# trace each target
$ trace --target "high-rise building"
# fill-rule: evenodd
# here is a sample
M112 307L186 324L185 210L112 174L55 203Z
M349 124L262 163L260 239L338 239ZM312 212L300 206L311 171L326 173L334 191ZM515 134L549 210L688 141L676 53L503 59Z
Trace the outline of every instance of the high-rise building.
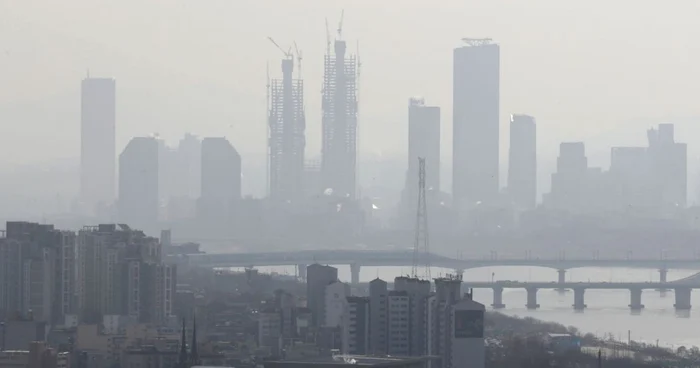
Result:
M430 281L411 277L396 277L394 281L394 290L407 293L409 300L409 308L408 312L409 330L408 336L409 342L408 356L423 356L426 352L426 334L424 326L426 325L426 314L427 302L431 292L431 286Z
M269 130L269 194L271 198L283 201L296 201L303 197L304 192L303 187L305 136L305 120L303 86L303 80L293 78L294 60L289 54L288 57L282 60L283 79L273 79L270 83Z
M241 200L241 157L237 151L226 138L220 137L203 138L202 144L201 167L201 193L199 209L202 216L209 218L230 218L236 205Z
M347 354L358 355L370 355L370 302L368 297L348 297L347 302L348 318L345 319L345 325L344 330L346 331L345 335L347 342Z
M331 189L334 195L341 197L355 198L357 181L357 136L358 114L357 87L357 60L354 55L346 56L347 42L338 38L334 43L333 54L329 47L325 56L324 65L324 77L322 103L322 171L325 190Z
M319 327L323 325L326 319L325 312L325 302L326 286L338 281L338 269L333 267L317 264L307 266L307 307L311 310L312 318L312 322L314 326Z
M648 129L649 153L653 175L653 181L656 187L658 199L658 204L662 209L669 210L683 208L687 205L687 145L684 143L679 143L675 142L673 124L666 123L659 125L657 129Z
M388 324L387 333L387 349L389 355L402 356L409 356L411 343L410 338L410 331L411 323L409 315L410 311L410 297L406 291L401 291L393 290L388 292L387 301L387 320Z
M81 82L81 178L80 182L81 199L88 207L90 211L94 211L97 204L108 205L113 204L115 193L115 171L116 150L115 146L116 104L116 97L115 80L107 78L92 78L88 77Z
M131 139L119 157L119 184L118 217L120 222L136 227L148 230L152 230L157 226L159 210L159 152L157 139L150 137L136 137Z
M588 167L588 161L585 152L585 146L583 142L565 142L560 144L560 152L557 161L557 172L553 173L551 177L551 192L545 196L544 204L548 207L557 209L573 211L580 210L588 205L587 185Z
M126 225L100 224L102 225L84 227L78 234L78 285L77 292L81 321L88 323L100 323L105 315L127 316L134 322L164 324L173 314L173 306L176 290L176 266L163 264L161 246L157 238L149 237L139 230L133 230Z
M418 158L425 158L426 184L426 192L436 195L440 192L440 107L426 106L423 98L410 98L409 103L409 126L408 149L408 166L405 190L407 208L410 213L415 214L418 192Z
M383 355L387 354L388 348L387 334L388 330L387 311L387 304L388 291L386 282L378 278L376 278L369 283L370 305L370 354L375 355Z
M53 226L26 222L7 222L6 227L6 238L0 238L0 267L3 271L0 275L0 311L5 319L17 319L17 317L26 317L30 314L34 320L62 324L67 315L75 313L75 251L76 239L74 233L55 230Z
M536 125L534 117L526 115L517 114L511 115L510 126L510 142L508 176L508 193L513 204L519 209L531 209L535 207L536 203L537 172L536 145Z
M499 192L499 114L500 48L489 39L465 39L468 45L454 49L453 90L453 179L452 192L455 204L458 208L469 209L480 203L490 204L497 200Z
M473 301L471 293L461 296L461 278L451 276L435 280L436 293L429 297L426 328L428 355L441 357L442 368L483 368L485 364L484 317L485 307L481 304Z

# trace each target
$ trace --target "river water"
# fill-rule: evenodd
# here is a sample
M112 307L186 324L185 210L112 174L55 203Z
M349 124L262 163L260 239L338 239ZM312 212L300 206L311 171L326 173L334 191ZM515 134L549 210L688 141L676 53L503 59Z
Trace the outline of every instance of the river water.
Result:
M554 290L540 290L537 295L540 308L536 310L526 310L526 291L521 289L506 289L503 294L503 301L506 306L501 312L510 315L522 317L526 316L576 327L583 333L592 333L603 338L611 334L621 340L626 340L629 332L633 340L674 348L681 346L700 346L700 290L694 291L692 297L692 303L696 311L684 312L676 312L673 306L675 300L673 291L661 292L652 290L644 291L641 302L646 306L641 312L631 312L628 306L630 302L629 290L587 290L585 296L586 310L582 312L573 311L573 292L560 293ZM557 280L557 270L535 267L491 267L466 270L463 276L466 285L470 281L510 280L551 282ZM566 279L571 282L590 281L620 282L625 281L640 282L659 281L658 270L613 268L580 268L567 271ZM367 282L377 277L391 283L394 277L409 274L412 270L408 267L361 267L360 282ZM492 291L488 289L476 289L473 294L476 300L490 307L492 300ZM274 272L291 275L295 275L295 267L259 267L260 272ZM697 272L690 270L669 270L668 282L689 276ZM350 281L350 268L346 265L339 265L339 278L343 281ZM433 278L446 275L452 270L432 268L430 273Z

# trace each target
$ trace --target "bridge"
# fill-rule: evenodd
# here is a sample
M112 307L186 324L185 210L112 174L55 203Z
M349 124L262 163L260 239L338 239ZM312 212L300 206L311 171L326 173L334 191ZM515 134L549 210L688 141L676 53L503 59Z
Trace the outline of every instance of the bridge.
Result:
M529 282L507 281L485 282L464 282L467 287L479 289L493 289L493 299L492 308L497 309L505 308L502 297L504 289L520 288L527 290L527 299L526 308L531 309L539 308L537 301L537 290L542 289L555 289L562 290L571 288L574 292L574 300L573 309L582 310L586 308L584 297L586 289L628 289L630 293L630 302L629 307L633 310L642 310L644 306L641 301L642 291L650 289L657 290L673 289L675 293L675 302L674 307L678 310L689 310L691 306L691 293L693 289L700 289L700 273L686 278L670 282L542 282Z
M302 250L293 252L226 253L216 254L202 254L179 256L185 258L177 260L191 266L219 268L233 267L276 266L297 266L300 277L305 278L306 266L313 263L350 266L352 283L359 283L359 274L361 266L387 266L410 267L413 263L413 252L409 250L382 251L376 250ZM464 270L483 267L510 266L526 266L551 268L559 271L559 283L564 283L566 270L575 268L592 267L600 268L607 267L659 269L661 283L665 282L668 269L681 269L700 270L700 259L689 258L679 259L655 258L631 258L607 259L598 257L594 258L567 258L563 257L551 258L532 257L524 258L509 258L497 257L493 254L481 259L457 259L431 253L427 255L421 255L421 264L428 258L431 266L452 269L461 274Z

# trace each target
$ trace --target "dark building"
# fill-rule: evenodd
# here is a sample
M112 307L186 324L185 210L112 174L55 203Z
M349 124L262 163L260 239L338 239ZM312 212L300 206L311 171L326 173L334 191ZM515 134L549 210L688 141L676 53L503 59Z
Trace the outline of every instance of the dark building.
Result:
M119 157L119 185L118 216L120 223L127 223L135 227L147 230L154 230L158 223L159 205L159 152L157 139L150 137L136 137L131 139Z
M526 115L517 114L511 115L510 128L510 142L508 176L508 193L513 204L519 209L531 209L535 207L536 203L537 180L536 137L536 123L534 117Z
M467 46L454 49L453 90L453 180L452 191L455 205L462 209L470 209L479 203L490 204L497 201L499 193L499 114L500 48L489 39L465 39Z
M419 169L418 158L425 158L426 191L433 196L429 199L434 200L440 191L440 107L426 106L424 100L420 98L411 98L409 102L409 126L408 149L408 167L405 190L405 203L407 207L407 212L414 216L417 207L418 185L418 175Z
M202 140L201 168L201 194L199 206L200 217L210 219L214 218L227 219L231 217L233 211L241 198L241 156L225 137L209 137Z
M116 112L115 103L116 99L115 80L107 78L92 78L88 77L81 82L81 178L80 182L81 198L90 211L94 211L97 204L108 205L113 204L115 193L115 161L116 157L115 138Z
M312 321L313 325L319 327L323 325L325 320L325 294L326 286L338 280L338 269L333 267L318 264L314 264L307 267L307 305L312 314Z

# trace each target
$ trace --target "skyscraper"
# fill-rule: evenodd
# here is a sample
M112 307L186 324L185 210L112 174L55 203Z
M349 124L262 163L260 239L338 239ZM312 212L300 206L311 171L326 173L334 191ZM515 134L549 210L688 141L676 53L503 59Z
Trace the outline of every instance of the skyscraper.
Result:
M508 176L508 192L510 199L518 209L531 209L535 207L536 203L536 125L534 117L526 115L511 115L510 128L510 142Z
M323 117L322 122L322 172L325 189L331 189L335 195L342 197L356 198L357 128L358 108L357 93L357 61L354 55L346 56L346 42L340 38L334 41L334 54L329 48L325 56L324 67L325 65L322 104Z
M305 120L303 86L303 80L293 78L293 59L291 54L287 54L286 58L282 60L283 79L273 79L270 84L269 129L269 166L269 193L273 199L285 201L297 201L303 194L304 154L305 146Z
M202 140L201 169L201 185L200 214L209 217L218 217L225 218L231 215L235 203L241 199L241 156L225 137L207 137Z
M679 143L675 142L674 131L674 124L664 123L666 124L659 124L658 129L648 129L649 151L654 182L658 194L657 201L661 208L669 209L684 208L687 204L687 147L685 143Z
M80 182L81 198L92 212L95 205L101 203L105 205L110 204L114 201L115 191L115 170L116 150L115 146L116 102L115 80L106 78L92 78L88 77L81 82L81 178Z
M459 208L468 209L480 202L488 204L496 201L499 191L499 110L500 48L489 39L463 39L468 45L454 49L453 90L453 181L452 192L455 204Z
M131 139L119 157L119 190L118 209L119 221L145 230L153 230L157 224L159 209L159 159L159 152L157 139L150 137L136 137Z
M440 189L440 107L426 106L423 98L410 98L409 103L408 167L405 192L407 208L411 213L415 214L418 189L417 183L418 177L418 158L425 158L426 182L426 190L430 192L439 193Z

